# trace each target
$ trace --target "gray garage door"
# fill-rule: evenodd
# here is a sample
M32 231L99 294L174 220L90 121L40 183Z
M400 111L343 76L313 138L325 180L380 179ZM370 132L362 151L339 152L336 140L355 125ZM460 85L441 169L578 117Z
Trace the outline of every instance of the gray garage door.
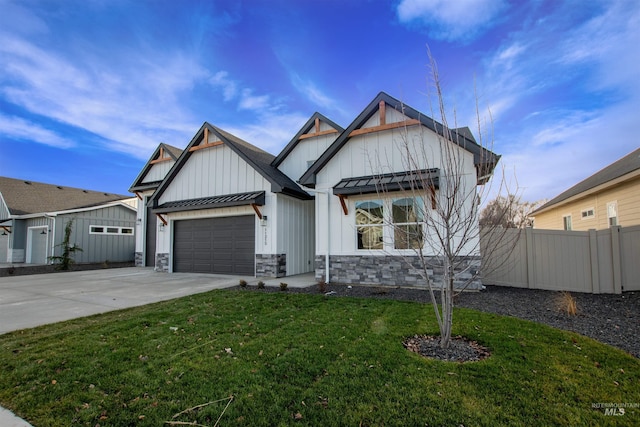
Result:
M175 221L174 237L173 272L187 272L250 275L254 275L255 241L255 216L243 216Z

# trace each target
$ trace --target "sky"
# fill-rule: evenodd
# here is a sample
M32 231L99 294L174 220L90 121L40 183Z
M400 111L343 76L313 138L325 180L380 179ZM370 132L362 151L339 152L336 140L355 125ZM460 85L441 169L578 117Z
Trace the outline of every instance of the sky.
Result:
M501 156L500 164L512 189L529 202L551 198L640 146L640 2L636 0L510 0L113 0L0 0L0 176L124 194L161 141L184 149L205 120L277 156L312 114L319 111L345 129L381 90L430 116L434 93L430 55L436 63L450 126L469 126L476 137Z

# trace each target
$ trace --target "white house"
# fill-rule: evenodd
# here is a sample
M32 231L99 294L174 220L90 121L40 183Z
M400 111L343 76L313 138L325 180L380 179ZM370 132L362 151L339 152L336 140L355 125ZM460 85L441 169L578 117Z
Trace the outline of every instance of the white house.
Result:
M148 209L159 218L155 240L154 266L160 271L205 272L279 277L314 271L318 280L349 283L368 283L416 286L419 275L411 258L417 245L426 245L423 218L416 208L418 200L428 207L441 202L443 176L448 170L440 156L443 142L456 158L463 189L469 196L466 204L476 203L476 186L485 183L500 157L478 146L467 128L448 130L437 122L384 93L380 93L345 130L321 114L315 113L276 157L208 123L204 124L156 188L148 188L144 194ZM150 255L150 244L139 238L136 253ZM408 163L407 149L420 153L417 163ZM478 262L474 244L466 255L472 264ZM396 212L402 212L402 234L395 231L398 220ZM131 191L140 190L142 172ZM422 183L416 187L416 178Z
M135 247L135 266L155 266L156 254L156 238L158 226L157 216L151 210L148 201L175 163L183 150L161 142L153 153L129 189L141 201L138 203L136 224L137 228Z

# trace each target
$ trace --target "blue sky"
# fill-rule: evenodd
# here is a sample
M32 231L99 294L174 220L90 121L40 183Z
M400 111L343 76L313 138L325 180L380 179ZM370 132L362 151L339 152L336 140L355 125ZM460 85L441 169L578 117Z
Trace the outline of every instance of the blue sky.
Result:
M316 110L346 127L381 90L429 115L428 45L437 63L450 121L471 128L477 137L476 98L483 121L492 118L493 151L503 155L501 162L510 176L515 175L525 201L549 198L640 146L640 113L640 1L609 1L405 0L399 1L355 0L179 0L0 0L0 175L124 194L160 141L183 149L204 121L220 127L276 155Z

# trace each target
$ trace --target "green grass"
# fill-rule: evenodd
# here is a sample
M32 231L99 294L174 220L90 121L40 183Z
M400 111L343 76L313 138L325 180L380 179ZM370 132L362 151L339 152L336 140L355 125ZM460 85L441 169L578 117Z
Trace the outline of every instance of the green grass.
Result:
M619 350L584 337L526 321L457 308L454 315L454 332L478 341L489 348L493 355L485 361L461 364L428 360L404 349L401 341L409 335L438 332L431 306L406 302L326 297L279 292L214 291L204 294L8 334L0 336L0 403L37 426L160 426L171 420L213 426L221 414L220 425L272 426L285 425L334 426L420 426L639 425L640 408L626 408L623 416L604 415L604 410L591 407L593 403L640 403L640 361ZM186 409L234 395L233 401L223 400L173 419L173 415Z

